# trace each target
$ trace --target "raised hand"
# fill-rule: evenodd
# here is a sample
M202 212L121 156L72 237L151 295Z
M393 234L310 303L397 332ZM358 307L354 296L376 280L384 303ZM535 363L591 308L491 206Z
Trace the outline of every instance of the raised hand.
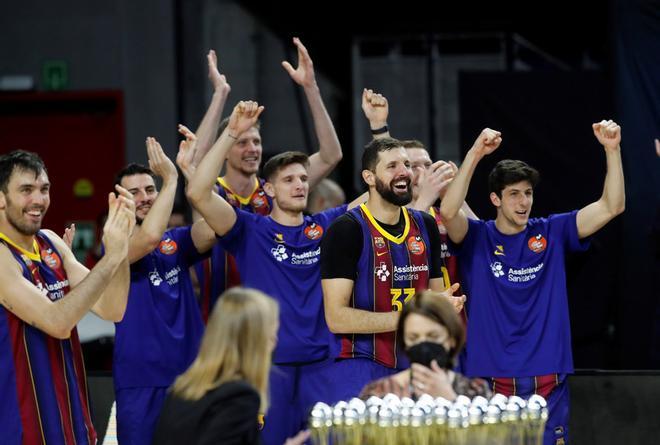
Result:
M454 293L459 289L460 285L459 283L454 283L444 291L440 292L445 299L446 297L454 307L458 314L463 308L464 304L466 300L466 295L454 296Z
M387 99L381 94L372 92L373 90L364 88L362 96L362 109L369 122L372 129L376 129L381 128L386 125L389 112L389 107Z
M259 106L257 102L253 101L241 101L235 106L230 118L229 123L227 127L228 133L231 138L236 139L244 132L253 127L256 123L260 115L264 109L264 106Z
M196 166L193 161L197 148L197 136L189 129L185 126L180 124L178 126L178 132L183 135L186 139L181 141L179 146L179 150L177 154L176 161L177 164L180 168L185 178L189 181L196 169Z
M231 88L227 80L225 75L220 73L218 69L217 58L216 52L214 50L210 50L207 56L208 66L208 76L213 86L216 93L220 93L227 96L231 90Z
M72 247L75 235L75 225L73 222L69 227L65 228L65 231L62 237L62 238L69 248L70 249L72 249Z
M315 74L312 60L307 50L298 37L293 37L293 44L297 47L298 57L298 66L295 70L288 61L282 61L282 65L283 67L294 81L299 85L305 87L311 87L316 85Z
M485 128L480 134L475 141L472 148L474 150L480 155L482 156L490 154L498 148L502 141L501 134L499 131L493 130L489 128Z
M164 182L176 181L178 174L175 166L171 160L166 156L161 146L154 137L148 137L146 143L149 167L156 175L161 177Z
M594 134L599 142L604 147L606 151L615 150L619 149L621 138L621 127L612 120L602 120L601 122L592 124L592 127Z
M442 199L446 192L448 186L453 179L457 170L449 163L441 160L436 162L427 170L423 170L420 175L418 182L420 196L419 197L431 203L435 202L438 198Z
M103 244L106 249L106 253L110 255L116 255L121 258L128 256L128 242L135 224L135 204L128 191L117 185L116 187L118 194L110 193L108 197L108 207L109 205L108 217L103 229Z

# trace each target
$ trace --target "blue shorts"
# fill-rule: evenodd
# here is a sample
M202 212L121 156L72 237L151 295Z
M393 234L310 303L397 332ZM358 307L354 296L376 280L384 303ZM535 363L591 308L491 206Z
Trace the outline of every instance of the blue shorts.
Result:
M333 384L333 379L328 370L330 363L327 359L322 361L306 364L284 365L274 365L271 370L269 381L269 407L264 419L264 427L261 435L264 445L282 445L288 438L293 436L306 427L308 417L312 407L318 401L328 402L328 390Z
M563 374L553 374L548 376L513 378L492 378L488 380L494 393L500 393L507 396L516 395L526 399L535 394L541 394L547 401L549 414L544 433L543 445L568 445L568 432L570 399L567 375Z
M116 413L118 442L123 445L151 445L157 421L160 415L167 393L167 387L147 387L145 388L132 388L116 389L115 393L116 399Z

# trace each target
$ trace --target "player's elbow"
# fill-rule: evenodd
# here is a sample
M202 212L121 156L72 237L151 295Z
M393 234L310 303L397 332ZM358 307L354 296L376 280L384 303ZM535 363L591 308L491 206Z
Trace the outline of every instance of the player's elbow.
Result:
M328 327L331 333L335 334L339 334L343 333L343 327L340 318L333 314L327 311L325 315L326 322Z
M74 326L63 325L51 324L44 324L43 326L33 323L32 326L37 328L41 330L50 336L60 340L64 340L70 338Z

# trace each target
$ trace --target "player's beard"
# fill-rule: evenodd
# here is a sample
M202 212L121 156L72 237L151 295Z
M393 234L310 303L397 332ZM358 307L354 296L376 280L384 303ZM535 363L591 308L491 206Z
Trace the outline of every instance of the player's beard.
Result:
M41 229L41 225L47 209L45 206L33 206L33 208L41 210L42 212L41 220L36 224L31 224L28 220L23 218L24 209L17 209L7 195L6 200L7 207L6 205L5 215L8 223L18 232L23 235L29 236L33 236Z
M389 187L377 177L375 177L376 192L386 201L396 206L404 206L408 204L412 201L412 190L410 177L406 179L407 183L407 190L405 194L397 194L394 190L393 183L402 180L400 179L395 179L390 182Z

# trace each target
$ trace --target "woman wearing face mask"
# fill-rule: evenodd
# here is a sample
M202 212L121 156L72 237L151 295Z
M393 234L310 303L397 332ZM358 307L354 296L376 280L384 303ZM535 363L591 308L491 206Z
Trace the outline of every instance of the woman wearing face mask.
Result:
M218 301L210 317L197 357L185 373L178 377L170 390L159 419L153 441L153 445L238 444L260 444L258 414L266 412L268 405L268 380L272 352L276 344L279 324L279 309L276 301L257 290L237 287L226 291ZM286 445L300 445L309 437L309 432L301 432L294 438L287 440Z
M360 397L365 399L371 396L382 397L389 393L404 397L416 398L423 394L454 400L459 395L465 395L471 398L479 395L490 398L491 392L487 383L481 379L470 379L452 370L454 362L465 342L465 333L462 323L451 304L437 292L424 291L418 293L402 310L397 329L397 337L403 340L403 345L411 362L410 369L370 383L362 389Z

